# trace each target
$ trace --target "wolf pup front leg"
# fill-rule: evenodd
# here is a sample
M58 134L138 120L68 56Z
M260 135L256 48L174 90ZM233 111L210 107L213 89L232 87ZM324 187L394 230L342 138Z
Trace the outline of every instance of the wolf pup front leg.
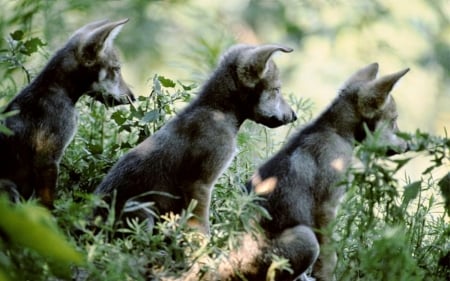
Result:
M277 273L276 280L293 280L302 274L303 280L307 278L304 271L313 265L313 275L317 281L326 281L335 280L334 273L336 262L336 254L329 246L330 237L324 231L335 218L338 207L344 194L344 187L338 185L351 164L354 146L366 138L366 128L380 135L380 144L388 148L394 153L401 153L407 150L407 143L397 136L398 128L396 122L398 115L394 99L390 93L396 82L407 73L409 68L377 79L378 64L374 63L358 71L348 79L331 105L316 118L291 137L283 148L259 168L248 185L253 191L266 199L260 201L270 214L272 219L261 219L260 223L268 239L263 256L271 252L289 259L293 274L284 271ZM270 263L260 259L260 263L256 262L259 272L266 272Z
M85 26L76 31L64 46L52 57L44 68L29 85L22 90L6 107L5 112L17 110L18 114L8 117L4 125L13 131L13 135L0 134L0 152L2 156L0 163L0 184L9 183L5 188L0 185L0 190L13 187L18 191L23 198L28 198L35 194L45 206L51 207L53 203L60 161L65 149L72 139L76 131L77 123L77 115L75 104L83 93L110 105L127 104L135 98L123 79L120 72L120 64L113 46L113 41L127 20L112 22L104 20L92 23Z
M228 166L235 154L237 133L242 123L248 119L270 127L277 127L296 120L296 115L281 95L281 83L278 70L271 58L275 52L291 52L292 49L278 45L264 45L260 46L236 45L229 49L223 56L217 68L201 89L197 97L186 108L154 134L122 157L108 173L96 190L97 194L103 195L110 204L116 191L115 214L121 218L126 201L130 199L141 202L154 202L155 213L164 214L169 212L178 213L187 208L192 199L197 201L197 207L193 210L194 216L188 223L204 233L209 233L209 211L212 189L217 179ZM103 215L100 209L97 213Z

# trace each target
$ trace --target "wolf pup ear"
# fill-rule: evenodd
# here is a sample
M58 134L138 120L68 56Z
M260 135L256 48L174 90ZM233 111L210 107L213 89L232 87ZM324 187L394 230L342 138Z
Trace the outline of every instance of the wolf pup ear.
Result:
M250 49L246 49L240 57L238 65L238 74L239 78L246 86L250 87L254 87L257 83L264 75L268 68L270 59L273 54L278 51L289 53L293 51L293 49L285 46L273 44L268 44L255 47Z
M82 36L83 34L87 34L91 31L107 23L109 21L105 19L104 20L100 20L87 24L84 26L80 28L73 33L72 38L76 37L77 36Z
M359 70L352 75L347 80L344 84L344 88L348 87L352 85L357 84L366 83L375 79L378 72L379 65L375 62Z
M385 104L388 99L390 93L394 86L399 80L402 77L409 71L409 67L405 69L400 71L389 75L384 76L370 82L363 86L359 93L360 97L359 100L360 108L365 108L365 112L370 115L370 113L382 108Z
M409 68L405 69L400 71L389 75L384 76L378 79L371 82L368 86L373 88L373 92L378 93L382 99L384 94L384 98L390 93L392 89L399 79L405 75L409 70Z
M79 45L79 52L80 54L88 64L104 54L104 53L113 48L113 42L115 38L118 34L125 23L128 22L128 19L124 19L122 20L113 22L103 21L96 22L88 25L76 32L78 33L83 32Z

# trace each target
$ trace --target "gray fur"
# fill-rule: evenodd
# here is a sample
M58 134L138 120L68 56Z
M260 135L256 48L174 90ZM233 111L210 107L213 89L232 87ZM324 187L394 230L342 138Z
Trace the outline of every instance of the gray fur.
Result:
M125 104L134 99L133 94L123 80L120 71L120 65L112 45L113 38L128 20L115 21L117 22L100 21L89 24L79 29L53 57L35 79L16 96L5 108L5 112L17 110L18 114L8 117L3 124L14 132L11 137L0 133L0 190L9 190L12 195L14 188L22 197L28 198L35 194L44 205L52 208L60 161L65 149L72 139L76 131L78 117L75 104L82 94L87 94L103 102L110 104Z
M209 232L208 218L211 193L213 185L232 160L236 150L236 138L239 127L247 118L270 127L276 127L296 120L296 115L281 96L278 70L270 57L275 51L291 52L292 49L276 45L253 46L237 45L228 50L222 58L217 69L203 86L197 97L181 112L158 131L122 157L109 172L96 190L96 194L103 195L106 200L111 203L114 192L116 192L115 213L120 217L127 200L132 199L141 202L154 202L156 213L163 214L168 212L179 213L188 206L194 198L197 202L193 217L188 223L205 233ZM279 105L269 110L264 107L267 100ZM262 99L270 93L270 98ZM139 197L143 192L148 195ZM101 209L95 211L102 214Z
M305 273L308 268L313 267L313 276L318 281L325 281L335 280L333 273L337 259L336 254L326 246L330 239L323 231L335 217L337 209L344 194L344 188L337 185L351 163L355 141L362 141L365 137L363 125L367 125L371 131L381 130L383 145L391 147L398 153L404 152L407 148L406 142L396 136L398 129L396 123L397 113L395 103L390 93L395 83L406 73L408 69L376 79L378 64L374 63L360 70L348 79L334 101L324 112L294 135L283 148L259 168L248 184L249 188L266 199L261 201L273 219L261 219L260 223L264 230L267 238L261 245L261 252L249 269L244 265L238 266L244 275L251 280L263 280L270 263L270 254L274 253L288 259L295 273L277 272L276 280L292 280L300 276L301 280L309 280ZM225 277L220 280L234 279L231 277Z

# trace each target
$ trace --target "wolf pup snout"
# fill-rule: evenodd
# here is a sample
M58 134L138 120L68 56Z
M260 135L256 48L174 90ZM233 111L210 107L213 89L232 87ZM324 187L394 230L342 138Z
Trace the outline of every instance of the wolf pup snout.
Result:
M237 70L239 78L245 86L257 92L256 96L258 100L256 106L253 107L253 117L249 118L256 122L264 125L268 127L273 128L290 123L296 120L297 116L293 110L284 99L281 92L281 81L279 78L279 72L274 62L270 59L273 54L278 51L289 53L293 51L293 49L279 45L266 45L257 49L243 45L238 45L230 50L231 53L233 49L241 49L241 53L238 59L245 61L251 59L257 59L268 62L259 68L260 72L253 72L243 64L238 66Z

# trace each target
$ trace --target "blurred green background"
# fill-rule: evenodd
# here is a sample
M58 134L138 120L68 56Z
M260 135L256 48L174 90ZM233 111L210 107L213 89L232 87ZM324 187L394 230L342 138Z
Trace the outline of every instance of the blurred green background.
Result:
M271 1L243 0L209 1L205 0L169 1L130 0L126 1L102 1L80 0L71 1L29 0L0 0L2 11L0 15L0 31L4 39L11 33L18 29L26 31L26 36L42 38L48 45L40 49L46 56L35 56L26 62L26 67L35 73L41 69L47 57L60 47L77 28L93 20L131 18L115 41L122 57L125 80L130 84L137 95L147 95L150 90L151 77L156 73L179 81L193 81L200 85L215 65L221 52L233 43L280 43L295 48L295 53L281 54L275 58L283 74L284 92L309 98L313 101L315 114L321 111L335 95L339 87L355 70L372 62L379 62L381 76L410 66L411 70L393 93L399 104L399 127L405 131L420 130L443 136L450 121L450 0L400 0L396 1L380 0L373 1L365 0L289 0ZM1 81L1 87L11 87L11 83L19 89L27 82L23 73L17 71L14 81ZM4 50L7 43L3 39L0 46Z

